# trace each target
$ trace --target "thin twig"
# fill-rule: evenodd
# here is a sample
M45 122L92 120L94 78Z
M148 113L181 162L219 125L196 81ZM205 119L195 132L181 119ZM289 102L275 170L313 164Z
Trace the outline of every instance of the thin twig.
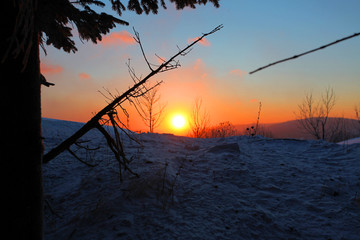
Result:
M254 132L255 136L258 129L259 122L261 110L262 104L263 103L259 102L259 107L257 119L256 126Z
M98 165L94 165L86 162L82 160L71 150L69 149L71 148L66 149L70 152L69 153L82 163L90 167L94 167Z
M139 177L139 175L131 170L126 164L129 161L126 157L122 146L119 146L118 141L115 141L105 129L98 123L97 124L95 127L103 134L107 141L109 147L112 151L114 154L119 164L119 167L120 181L122 181L122 170L121 166L123 165L124 167L125 172L126 170L137 177ZM113 125L114 131L116 127L113 123ZM123 161L121 159L122 157Z
M98 147L91 148L87 146L83 146L82 147L81 142L75 142L74 144L79 148L86 149L84 150L91 151L95 151L100 149L99 145Z
M360 35L360 32L335 41L330 43L314 49L288 58L271 63L265 66L259 68L253 71L249 72L249 74L252 74L259 71L274 65L287 61L292 60L297 58L311 53L325 48L330 46L341 42L352 38Z
M160 62L164 62L167 61L163 58L162 58L156 54L154 55L162 61Z
M151 66L151 65L147 59L146 55L145 53L141 42L139 33L136 31L134 27L133 26L133 30L135 34L134 40L138 43L142 52L144 58L150 70L150 71L154 71L152 67Z

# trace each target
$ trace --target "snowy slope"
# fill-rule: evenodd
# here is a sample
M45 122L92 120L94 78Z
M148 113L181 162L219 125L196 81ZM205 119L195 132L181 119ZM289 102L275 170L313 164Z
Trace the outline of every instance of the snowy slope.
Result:
M101 147L95 152L77 152L82 159L99 165L92 168L81 163L65 152L43 167L46 203L45 216L45 239L243 239L359 239L360 227L360 144L343 146L324 142L291 140L275 140L258 137L251 138L242 136L223 139L195 139L163 134L139 134L143 147L125 140L125 146L129 156L133 156L131 167L141 178L130 175L125 176L123 183L119 181L118 166L104 139L97 131L92 131L84 137L90 147ZM77 130L82 124L55 120L43 119L43 128L46 150L50 149Z

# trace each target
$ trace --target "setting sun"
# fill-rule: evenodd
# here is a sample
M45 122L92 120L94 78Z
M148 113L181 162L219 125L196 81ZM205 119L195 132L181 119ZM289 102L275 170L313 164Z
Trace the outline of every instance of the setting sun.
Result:
M177 115L172 118L172 123L173 127L177 129L181 129L184 128L186 121L184 116L180 115Z

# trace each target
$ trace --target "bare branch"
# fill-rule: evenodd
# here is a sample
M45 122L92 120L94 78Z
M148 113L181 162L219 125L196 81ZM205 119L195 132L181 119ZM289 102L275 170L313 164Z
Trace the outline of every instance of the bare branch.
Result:
M45 77L41 74L40 75L40 83L45 86L48 87L56 85L53 83L48 82Z
M99 146L94 148L90 148L89 146L83 146L82 147L81 142L75 142L74 144L79 148L80 148L84 149L88 151L93 151L101 149L100 148Z
M146 62L150 70L150 71L154 71L152 67L151 66L151 65L147 59L146 55L145 53L141 42L139 33L136 31L134 27L133 26L133 30L135 35L134 39L139 45L141 49L141 51Z
M46 163L50 161L54 158L59 154L65 150L90 130L97 127L99 124L99 122L103 117L105 115L120 103L124 101L129 99L129 96L135 92L152 77L160 72L170 64L175 59L188 51L188 50L205 37L218 31L223 27L223 25L219 25L211 31L202 35L202 36L198 38L189 45L170 58L165 62L160 65L157 69L153 70L145 77L140 81L136 83L130 88L122 94L117 97L94 116L76 132L71 136L67 139L44 155L43 159L43 163Z
M156 54L154 55L161 60L163 62L167 61Z
M79 161L84 164L90 167L94 167L98 165L94 165L86 162L82 160L71 150L70 149L69 147L68 149L67 149L69 153L73 156Z
M116 124L114 123L113 119L110 119L113 125L114 132L116 136L116 140L114 140L106 130L98 123L95 127L103 134L107 141L109 147L114 154L117 161L118 161L119 167L120 181L122 181L122 166L124 166L124 169L128 171L132 174L138 177L139 177L139 175L132 171L126 164L130 161L126 158L121 141L119 140L119 136L116 128ZM111 116L110 114L109 117Z
M257 120L254 132L255 136L256 134L258 129L260 116L262 105L261 100L259 103L259 108L258 113Z
M103 91L98 90L99 93L105 98L110 101L114 100L112 99L114 98L111 98L102 92ZM109 90L103 87L103 88L107 93L109 95L112 97L112 95ZM110 103L108 101L105 102Z
M314 49L297 55L271 63L265 66L259 68L253 71L249 72L249 74L252 74L259 71L274 65L287 61L292 60L297 58L311 53L319 50L324 49L330 46L341 42L352 38L360 35L360 32L343 38L330 43Z

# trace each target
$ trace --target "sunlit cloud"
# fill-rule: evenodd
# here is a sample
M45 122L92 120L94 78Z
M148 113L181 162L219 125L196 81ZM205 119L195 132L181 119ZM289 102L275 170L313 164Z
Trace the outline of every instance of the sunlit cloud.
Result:
M212 44L205 38L204 38L200 40L199 43L200 44L204 46L209 46ZM200 38L198 37L194 38L192 38L188 39L188 43L190 44Z
M193 65L193 69L195 70L199 70L205 67L205 65L202 59L200 58L198 58Z
M83 80L91 79L89 78L92 77L88 74L83 72L81 73L79 73L79 78Z
M40 70L42 74L55 74L59 73L63 71L63 68L61 66L57 65L50 65L45 63L41 63L40 66Z
M161 88L162 96L169 101L187 103L191 106L195 97L200 96L207 95L210 89L208 89L212 82L209 78L213 75L211 69L207 69L205 64L202 59L199 58L187 66L183 66L175 71L169 71L165 73L162 77L162 79L167 79L164 84Z
M128 45L132 45L136 43L136 42L132 35L128 32L124 30L119 32L114 32L108 35L104 36L101 42L101 44L105 45L106 46L111 46Z
M239 69L234 69L229 72L231 76L232 75L242 77L247 74L247 72Z

